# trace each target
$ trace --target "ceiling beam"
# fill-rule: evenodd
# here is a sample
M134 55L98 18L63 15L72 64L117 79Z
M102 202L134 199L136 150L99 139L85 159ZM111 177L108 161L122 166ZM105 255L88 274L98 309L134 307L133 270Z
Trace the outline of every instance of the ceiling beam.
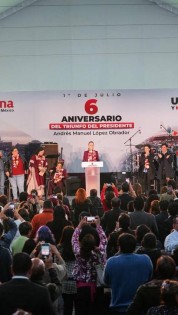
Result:
M19 3L7 9L0 13L0 20L1 20L25 8L28 6L29 6L35 2L39 0L22 0L24 1L19 1Z
M161 7L167 10L168 10L173 13L178 14L178 0L173 0L175 1L171 0L150 0L148 1L153 2L155 3Z

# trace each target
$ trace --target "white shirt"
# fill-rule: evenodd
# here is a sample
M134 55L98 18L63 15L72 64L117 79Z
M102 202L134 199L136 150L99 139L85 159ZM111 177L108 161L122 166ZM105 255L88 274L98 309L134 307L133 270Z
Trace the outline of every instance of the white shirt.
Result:
M164 243L164 247L167 252L171 252L173 250L177 247L178 247L178 231L174 230L172 230L174 231L170 233L166 238Z

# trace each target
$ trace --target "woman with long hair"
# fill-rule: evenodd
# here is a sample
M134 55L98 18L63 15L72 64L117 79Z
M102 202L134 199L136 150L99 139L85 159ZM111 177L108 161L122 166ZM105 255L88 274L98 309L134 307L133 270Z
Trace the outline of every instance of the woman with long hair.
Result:
M55 239L50 229L46 225L42 225L37 231L34 239L30 238L25 242L24 246L22 251L27 253L30 255L37 257L39 253L41 247L41 243L48 243L54 245L56 244Z
M150 213L154 215L155 216L159 214L160 213L159 200L153 200L151 203L150 209Z
M61 238L62 232L64 227L70 225L72 225L72 223L66 219L66 215L65 210L62 206L57 206L54 208L53 217L53 221L50 221L46 224L49 229L50 229L54 236L56 243L57 244L58 244Z
M133 190L134 190L137 197L139 196L143 196L142 188L141 184L137 182L138 183L134 183L133 186Z
M103 207L104 212L109 211L107 210L111 210L112 207L111 202L112 198L117 197L118 197L119 193L118 194L118 190L114 184L106 184L106 182L103 186L102 190L101 191L101 199Z
M90 215L90 211L92 204L91 206L91 201L87 198L86 191L85 189L81 188L79 188L76 192L75 197L72 201L72 208L74 212L74 225L77 226L79 222L79 217L80 213L84 211L89 213Z
M64 204L64 198L63 193L57 193L57 205L62 206L64 209L66 214L66 218L70 221L72 218L70 209L70 205Z
M55 241L54 235L52 233L49 227L45 225L44 225L40 227L37 231L35 238L36 243L41 242L49 243L53 245L55 245L56 242Z
M106 251L106 243L107 241L106 236L100 225L100 221L99 217L94 220L95 228L89 223L87 223L87 219L85 216L80 222L73 235L72 239L72 243L73 249L76 259L76 263L73 272L73 276L77 283L76 315L88 315L103 314L103 303L102 298L103 288L97 286L97 274L96 269L98 265L105 265ZM81 239L80 234L82 234L82 231L87 224L89 228L85 229L85 234L84 232ZM99 237L99 243L95 235L96 231ZM94 228L95 233L91 232Z

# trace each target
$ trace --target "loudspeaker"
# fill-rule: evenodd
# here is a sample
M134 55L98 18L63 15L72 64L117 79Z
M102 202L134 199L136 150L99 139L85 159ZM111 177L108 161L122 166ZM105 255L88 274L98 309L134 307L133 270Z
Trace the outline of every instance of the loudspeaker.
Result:
M44 150L45 155L48 163L48 168L51 169L55 167L57 163L58 159L58 158L60 155L58 151L58 144L56 143L42 143L41 146Z

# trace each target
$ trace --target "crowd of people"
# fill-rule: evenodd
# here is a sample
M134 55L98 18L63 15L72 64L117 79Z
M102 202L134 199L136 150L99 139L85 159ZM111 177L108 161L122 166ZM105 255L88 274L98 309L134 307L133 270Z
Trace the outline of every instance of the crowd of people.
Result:
M120 188L113 184L104 184L100 193L93 188L88 197L84 188L78 188L71 202L66 196L63 189L63 179L68 175L63 166L63 161L59 161L56 167L51 173L51 183L48 195L44 200L45 183L43 177L47 169L47 164L44 154L41 149L31 159L28 167L16 148L14 149L10 160L4 165L4 172L11 180L13 200L9 201L3 190L0 197L0 315L99 315L173 315L178 314L178 195L176 181L168 176L160 189L160 193L150 187L151 176L147 176L151 159L147 159L144 175L144 183L139 181L133 184L124 180ZM29 168L27 190L22 189L22 183L26 172ZM96 159L98 155L94 153L93 143L89 142L91 151L88 158ZM144 154L150 155L148 146Z

